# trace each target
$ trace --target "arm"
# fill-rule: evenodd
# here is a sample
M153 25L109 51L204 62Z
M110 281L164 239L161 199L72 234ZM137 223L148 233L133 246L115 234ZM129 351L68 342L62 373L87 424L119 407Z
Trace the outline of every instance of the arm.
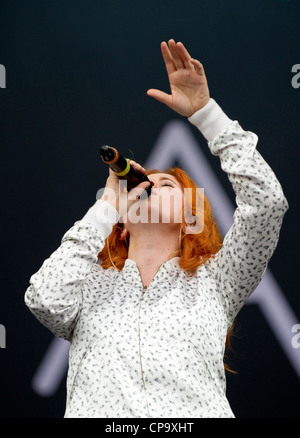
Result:
M207 268L217 283L230 325L237 314L249 296L255 289L259 283L267 267L269 261L277 245L283 218L288 206L288 204L281 187L274 173L256 149L258 138L254 133L242 129L238 122L229 120L212 98L209 103L189 119L202 133L207 139L212 154L219 157L222 169L226 172L236 195L236 201L237 207L234 214L234 222L224 239L222 248L216 256L207 263Z
M30 285L25 294L25 303L40 322L48 328L57 336L70 340L81 308L83 299L82 293L83 287L91 271L98 260L98 254L103 249L106 238L110 235L113 225L117 223L121 215L125 214L141 193L149 184L148 182L141 183L128 193L119 191L119 181L116 175L110 170L101 200L97 201L89 210L81 221L76 222L72 228L64 235L60 246L43 264L39 271L30 278ZM137 163L130 159L131 165L141 172L146 171Z
M70 340L82 303L82 287L92 269L98 260L97 256L104 246L105 239L110 233L117 218L115 209L109 204L104 201L98 200L81 221L76 222L72 228L64 235L60 246L43 264L37 273L31 277L29 286L25 294L25 303L40 322L48 328L57 336Z
M273 172L256 149L258 137L251 132L244 131L238 123L228 118L214 100L210 98L208 86L203 67L198 60L193 60L183 45L170 40L168 44L162 43L161 48L169 79L171 91L170 95L158 90L148 90L148 94L171 108L180 114L188 117L190 122L197 126L207 140L212 154L219 156L222 169L226 172L236 194L237 208L234 215L234 223L225 237L222 248L218 254L207 263L207 267L215 279L225 307L229 322L232 321L245 301L258 284L276 247L283 218L288 206L280 185Z

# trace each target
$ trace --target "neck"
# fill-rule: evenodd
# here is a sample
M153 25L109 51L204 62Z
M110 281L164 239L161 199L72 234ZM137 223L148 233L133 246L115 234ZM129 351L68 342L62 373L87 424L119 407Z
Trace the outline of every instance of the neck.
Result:
M151 226L147 231L136 229L130 233L130 237L128 253L128 258L136 262L144 283L149 283L161 265L168 260L175 256L179 248L179 229L177 228L171 229L160 226L158 230L153 230Z

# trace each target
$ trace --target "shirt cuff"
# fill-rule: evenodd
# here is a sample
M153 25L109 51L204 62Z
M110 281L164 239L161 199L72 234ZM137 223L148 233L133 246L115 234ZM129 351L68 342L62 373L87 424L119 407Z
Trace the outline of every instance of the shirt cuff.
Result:
M104 238L108 237L112 231L113 226L117 223L120 217L117 210L108 202L103 200L97 200L95 204L89 209L85 215L81 220L83 222L88 223L98 229Z
M209 142L213 140L216 136L226 129L227 127L232 121L223 111L213 98L210 98L209 102L202 108L196 112L190 117L188 118L189 122L196 126L200 130L202 134Z

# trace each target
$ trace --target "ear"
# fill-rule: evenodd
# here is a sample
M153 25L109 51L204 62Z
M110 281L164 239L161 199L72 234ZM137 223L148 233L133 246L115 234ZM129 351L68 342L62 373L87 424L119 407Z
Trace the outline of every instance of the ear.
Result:
M122 240L124 240L129 237L129 233L127 229L126 230L125 226L121 233L120 238Z

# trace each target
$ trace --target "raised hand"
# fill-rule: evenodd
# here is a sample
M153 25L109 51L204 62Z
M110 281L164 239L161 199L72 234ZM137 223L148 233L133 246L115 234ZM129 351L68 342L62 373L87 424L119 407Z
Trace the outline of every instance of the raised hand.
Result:
M171 94L155 89L148 89L147 94L152 97L163 103L181 115L187 117L189 117L208 103L210 96L204 69L201 63L197 60L192 58L186 49L184 45L180 42L175 43L174 39L170 39L167 45L166 41L161 43L161 49L167 72L170 84Z

